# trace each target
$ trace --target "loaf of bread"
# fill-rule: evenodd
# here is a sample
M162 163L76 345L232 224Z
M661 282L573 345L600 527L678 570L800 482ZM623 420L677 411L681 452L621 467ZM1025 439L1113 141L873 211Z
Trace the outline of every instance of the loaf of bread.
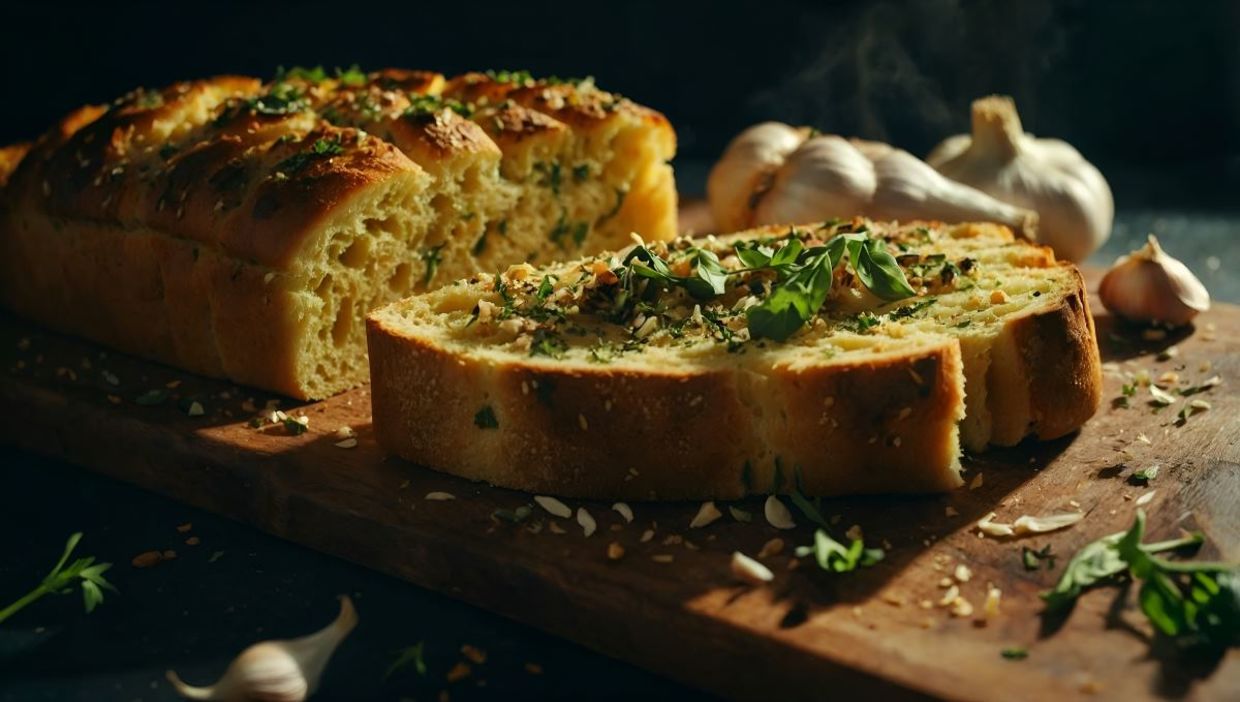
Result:
M498 275L481 275L380 308L368 318L374 429L383 448L408 460L468 478L532 492L609 499L731 498L797 488L808 494L941 491L960 485L960 443L972 449L1015 444L1030 435L1047 440L1073 431L1094 413L1100 400L1100 360L1082 279L1076 268L998 225L884 224L858 220L807 227L770 227L723 237L657 243L541 267L519 264ZM741 254L778 261L783 250L807 260L838 237L873 243L861 256L888 252L909 287L902 299L878 298L849 261L852 251L834 268L826 301L780 341L753 334L754 312L795 283L772 263L762 266Z
M174 366L307 399L322 398L367 379L363 317L374 307L450 280L518 262L577 256L622 246L633 229L660 240L675 236L674 134L664 116L581 80L535 80L524 72L472 73L449 79L436 73L390 69L371 73L295 69L267 83L247 77L222 77L130 93L109 105L81 107L32 144L0 151L0 304L41 323Z

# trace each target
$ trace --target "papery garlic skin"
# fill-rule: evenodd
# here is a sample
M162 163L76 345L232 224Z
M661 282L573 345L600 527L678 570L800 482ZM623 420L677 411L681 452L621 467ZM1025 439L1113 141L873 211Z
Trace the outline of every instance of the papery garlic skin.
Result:
M220 679L214 685L198 687L185 684L174 671L168 671L167 677L177 693L186 699L237 702L260 700L267 702L302 702L316 690L323 671L335 650L356 625L358 620L351 598L342 596L340 614L331 624L316 633L293 640L267 641L254 644L237 656Z
M951 179L971 186L1005 202L1038 212L1038 240L1052 247L1058 257L1079 262L1103 244L1110 235L1114 214L1112 193L1103 175L1074 148L1062 140L1037 138L1024 132L1012 98L1003 96L991 96L974 101L972 108L972 134L949 137L938 145L925 161Z
M708 199L717 223L738 222L748 218L753 195L769 190L771 180L778 168L783 165L789 154L796 150L806 139L809 130L795 128L779 122L764 122L748 128L736 136L726 148L724 159L711 170L707 184Z
M728 232L765 224L795 224L861 215L876 219L920 219L949 221L994 221L1030 234L1037 217L1031 212L1000 201L973 188L948 179L907 152L879 143L820 134L769 121L749 128L735 138L709 174L707 192L718 229Z
M1164 252L1152 233L1145 247L1119 258L1103 278L1099 290L1099 295L1104 306L1113 313L1131 320L1161 323L1176 326L1187 324L1199 313L1209 309L1210 297L1205 287L1186 265Z

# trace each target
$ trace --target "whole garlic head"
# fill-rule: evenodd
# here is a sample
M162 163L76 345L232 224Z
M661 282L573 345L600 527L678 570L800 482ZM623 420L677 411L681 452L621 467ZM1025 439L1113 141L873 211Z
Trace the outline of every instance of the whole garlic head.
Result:
M1164 323L1173 326L1187 324L1199 313L1209 309L1209 294L1205 287L1186 265L1163 251L1154 235L1150 233L1146 246L1118 259L1102 280L1099 293L1103 305L1110 311L1120 316L1133 320Z
M1001 222L1028 234L1037 220L1032 212L1004 203L971 187L950 180L909 153L883 144L850 139L769 121L745 130L732 141L711 171L707 185L708 197L717 226L727 232L764 224L795 224L859 215L879 219L926 219L956 222L972 220Z
M728 146L726 151L729 164L727 168L714 167L708 176L707 193L716 221L720 224L748 219L753 195L769 190L773 176L788 156L805 140L808 130L795 128L779 122L766 122L752 126L737 135Z
M972 134L949 137L933 150L926 161L945 176L978 189L1005 202L1035 211L1039 215L1038 240L1053 248L1058 257L1081 261L1103 244L1110 234L1115 211L1110 188L1100 172L1067 143L1056 139L1040 139L1024 132L1012 98L1004 96L991 96L974 101L972 108Z
M316 690L322 673L335 649L357 624L358 618L350 597L344 596L341 600L341 608L337 619L320 631L298 639L260 642L249 647L237 656L220 679L211 686L198 687L185 684L174 671L169 670L166 676L178 694L187 699L232 702L259 700L271 702L302 702Z

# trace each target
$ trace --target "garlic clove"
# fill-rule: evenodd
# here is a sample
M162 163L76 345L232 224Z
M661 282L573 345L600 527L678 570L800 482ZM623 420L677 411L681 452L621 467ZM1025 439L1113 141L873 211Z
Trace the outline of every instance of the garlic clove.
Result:
M318 632L297 639L260 642L251 646L238 655L218 681L212 685L201 687L188 685L172 670L167 671L167 678L177 693L186 699L223 701L262 700L273 702L301 702L316 690L323 671L335 650L359 621L350 597L342 595L340 612L333 622Z
M984 220L1004 224L1031 238L1038 225L1036 213L1000 201L972 187L951 180L908 152L885 144L853 139L853 144L873 161L878 184L873 200L865 212L870 217L886 219L934 219L951 222Z
M1210 298L1207 289L1185 264L1165 253L1154 235L1150 234L1144 247L1118 259L1102 280L1099 290L1101 301L1108 310L1130 320L1162 323L1174 326L1187 324L1199 313L1209 309Z
M773 175L789 155L806 140L810 130L795 128L779 122L764 122L744 130L730 142L721 158L712 169L708 177L707 191L716 223L724 232L745 229L753 223L753 209L757 196L769 189Z
M867 157L846 140L836 135L820 135L806 140L777 171L769 190L761 195L754 212L754 223L804 223L838 217L851 217L864 211L874 194L877 184L874 166Z

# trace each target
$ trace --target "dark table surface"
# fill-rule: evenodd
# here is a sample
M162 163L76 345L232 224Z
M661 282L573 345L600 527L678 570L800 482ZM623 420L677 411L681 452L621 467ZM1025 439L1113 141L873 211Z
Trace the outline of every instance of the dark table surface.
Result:
M188 681L202 685L215 679L235 654L254 641L307 634L335 617L337 594L352 594L362 623L338 651L323 680L319 699L436 700L446 691L451 699L656 698L692 699L704 696L673 682L443 596L74 467L0 446L4 482L0 492L0 603L7 604L35 585L56 561L70 532L85 531L78 553L116 564L110 577L119 590L90 615L83 613L80 594L46 597L0 627L0 700L174 700L163 673L173 667ZM1240 216L1206 211L1120 209L1112 239L1089 263L1104 265L1140 244L1149 230L1158 233L1166 248L1195 270L1217 300L1240 302ZM406 669L384 676L397 650L425 640L426 677ZM465 643L487 651L487 659L465 679L449 684L444 675L460 660ZM136 554L154 549L176 549L178 558L148 569L134 569L129 563ZM681 173L683 182L704 182L705 167L688 164ZM190 534L178 533L177 525L193 523ZM183 543L191 534L202 541L194 547Z

